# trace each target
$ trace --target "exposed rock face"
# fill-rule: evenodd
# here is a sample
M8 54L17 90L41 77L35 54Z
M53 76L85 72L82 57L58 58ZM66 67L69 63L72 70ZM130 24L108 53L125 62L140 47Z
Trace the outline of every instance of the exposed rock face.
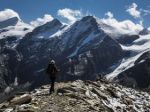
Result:
M150 31L146 28L143 29L143 30L138 33L141 35L146 35L150 33Z
M141 37L138 36L140 35L124 35L116 39L119 43L124 44L132 44L133 41Z
M81 112L85 111L86 112L90 111L95 112L118 112L123 111L130 112L134 111L135 112L143 112L147 111L148 112L150 107L150 96L148 93L134 90L135 89L128 88L115 84L106 82L103 80L98 81L94 82L90 81L86 81L76 80L78 81L63 83L56 83L56 92L50 95L48 94L50 85L46 85L34 90L29 93L24 93L24 95L16 95L14 99L9 99L9 101L5 102L0 105L0 110L3 111L9 110L16 111L22 111L35 112L40 111L45 112L49 111L56 112L61 112L59 111L68 112L68 111L75 112Z
M0 76L1 82L2 84L0 85L6 85L1 87L3 88L1 88L1 89L5 88L8 83L8 85L13 82L15 77L16 77L17 73L17 70L19 65L19 61L21 60L19 55L17 51L12 47L16 44L17 44L18 38L13 36L11 38L11 36L9 37L5 37L7 38L0 39L0 55L1 53L0 58Z
M19 19L16 17L14 17L7 20L3 21L0 22L0 29L10 26L12 26L16 25Z
M0 29L0 81L0 91L1 91L5 88L10 84L14 82L14 78L17 77L17 71L19 64L19 63L21 59L20 55L15 48L18 44L23 35L31 30L27 29L24 29L29 27L28 25L20 21L18 24L18 19L14 17L9 20L10 22L11 23L7 26L11 26L6 28ZM4 24L6 25L8 24Z
M97 67L96 69L97 73L106 72L106 73L109 72L108 68L114 64L116 62L123 57L123 53L122 49L119 44L108 36L106 36L104 40L96 47L91 50L91 51L93 55L93 59L96 67Z
M122 81L127 79L124 77L128 76L126 77L130 77L131 80L131 78L134 80L130 81L130 82L134 83L129 86L133 86L134 84L138 86L136 87L144 88L148 88L150 84L150 51L144 53L135 61L134 65L135 64L134 66L130 68L118 75L119 78L123 80L119 82L123 83L126 81ZM128 85L129 83L127 80L126 83L123 85ZM138 84L135 84L136 83Z

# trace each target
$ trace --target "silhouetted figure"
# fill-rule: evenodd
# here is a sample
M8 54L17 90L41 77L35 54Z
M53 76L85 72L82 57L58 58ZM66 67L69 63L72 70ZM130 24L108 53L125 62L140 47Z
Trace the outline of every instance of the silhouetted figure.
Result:
M50 95L53 91L54 93L54 85L56 78L56 74L57 74L59 70L57 68L54 60L51 60L49 64L47 70L48 75L49 73L49 77L51 81L51 87L49 91Z

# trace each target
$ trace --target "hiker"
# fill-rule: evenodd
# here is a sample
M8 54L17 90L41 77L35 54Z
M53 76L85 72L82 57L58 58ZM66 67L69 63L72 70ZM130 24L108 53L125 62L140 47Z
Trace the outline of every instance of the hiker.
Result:
M54 60L51 60L48 66L46 71L49 76L49 77L51 81L51 86L49 91L50 95L53 91L54 93L54 85L56 78L56 76L59 70L57 68Z

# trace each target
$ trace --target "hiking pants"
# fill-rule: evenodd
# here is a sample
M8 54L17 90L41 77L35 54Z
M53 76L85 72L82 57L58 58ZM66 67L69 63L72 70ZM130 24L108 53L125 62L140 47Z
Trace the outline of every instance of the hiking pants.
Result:
M54 92L54 87L55 79L57 78L53 77L50 77L51 81L50 93L53 92Z

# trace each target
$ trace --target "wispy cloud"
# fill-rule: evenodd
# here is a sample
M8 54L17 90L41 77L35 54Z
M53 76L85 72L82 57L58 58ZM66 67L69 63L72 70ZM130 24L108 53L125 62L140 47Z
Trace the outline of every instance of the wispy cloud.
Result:
M51 15L47 14L45 14L43 18L38 18L35 20L30 22L31 25L35 27L42 25L48 22L53 20L53 17Z
M109 12L105 13L105 17L106 16L109 18L113 18L114 17L112 12L108 11Z
M79 10L75 10L67 8L63 8L65 9L59 9L57 13L57 15L62 17L66 19L67 19L68 23L69 24L75 23L74 22L82 17L83 17L83 15L81 11Z
M13 10L11 9L6 9L2 11L0 11L0 21L3 21L13 17L18 17L16 18L20 19L19 14Z
M136 3L132 3L126 10L129 14L135 18L140 18L141 17L141 13L140 10L137 9L138 5Z
M141 12L143 16L146 16L150 14L150 10L142 9L140 9Z

